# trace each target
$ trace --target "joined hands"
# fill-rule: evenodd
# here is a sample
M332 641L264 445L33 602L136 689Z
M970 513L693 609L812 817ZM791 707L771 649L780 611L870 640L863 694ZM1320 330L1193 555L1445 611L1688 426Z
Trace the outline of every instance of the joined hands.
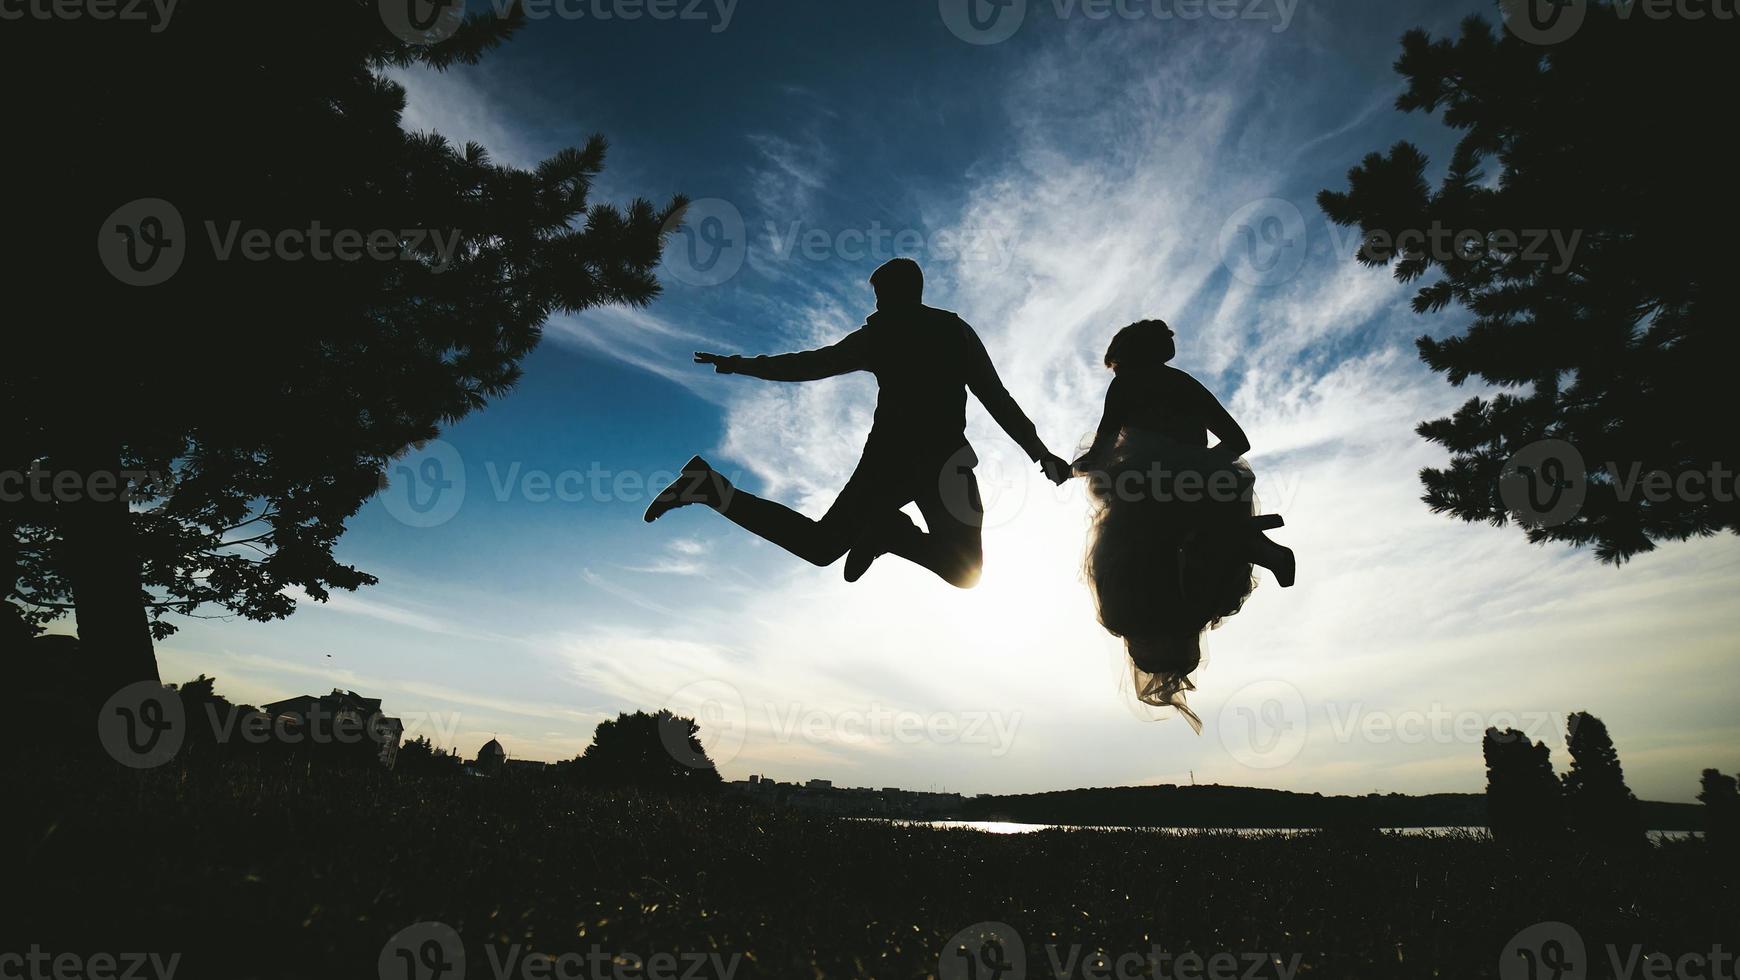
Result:
M1073 476L1071 465L1066 461L1052 453L1047 452L1039 461L1039 465L1047 478L1057 485L1061 486Z

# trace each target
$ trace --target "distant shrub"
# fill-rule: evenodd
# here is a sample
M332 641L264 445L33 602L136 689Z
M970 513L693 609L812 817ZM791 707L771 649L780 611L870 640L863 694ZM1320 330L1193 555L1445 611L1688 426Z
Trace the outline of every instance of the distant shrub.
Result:
M398 773L416 776L456 776L461 774L463 763L457 751L448 751L435 746L425 735L407 741L399 747L395 769Z
M1487 771L1488 824L1495 838L1507 842L1539 842L1564 836L1566 825L1561 785L1553 770L1548 747L1542 743L1531 741L1524 733L1507 729L1488 728L1482 742Z
M699 741L699 726L694 720L677 716L665 709L654 714L637 712L600 723L589 746L579 757L561 766L569 777L583 785L607 788L637 788L658 791L716 790L722 783L721 777Z
M1737 788L1737 780L1714 769L1707 769L1702 772L1701 791L1697 799L1705 806L1706 834L1711 843L1725 850L1740 850L1740 792Z
M1605 724L1593 715L1579 711L1569 717L1567 727L1567 746L1572 758L1571 770L1563 777L1564 793L1570 826L1585 844L1622 847L1640 844L1646 840L1638 802L1626 784L1618 755Z

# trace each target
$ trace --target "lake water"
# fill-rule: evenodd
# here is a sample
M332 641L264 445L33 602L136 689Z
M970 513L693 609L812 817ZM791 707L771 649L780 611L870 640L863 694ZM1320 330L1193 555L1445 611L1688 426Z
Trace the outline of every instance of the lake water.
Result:
M1282 834L1289 835L1314 832L1306 829L1244 828L1197 828L1143 827L1139 828L1063 825L994 821L945 820L935 821L863 818L903 826L920 826L941 829L973 830L993 834L1022 834L1051 829L1102 830L1128 830L1183 835L1206 832L1242 835ZM1465 833L1485 836L1488 832L1486 827L1437 827L1411 828L1386 828L1385 832L1411 836L1457 833ZM1687 839L1694 835L1688 831L1650 831L1648 835L1652 841Z

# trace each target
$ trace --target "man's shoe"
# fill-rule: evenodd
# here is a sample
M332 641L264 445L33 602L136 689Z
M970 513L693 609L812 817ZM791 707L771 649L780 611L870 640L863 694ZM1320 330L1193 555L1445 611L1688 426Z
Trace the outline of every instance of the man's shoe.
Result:
M854 544L847 557L844 574L848 584L860 580L875 560L890 551L900 534L918 532L918 528L904 512L895 511L893 515L873 525L864 532Z
M679 476L653 499L642 517L646 523L654 522L670 510L696 503L716 507L722 504L727 493L728 482L701 457L697 455L685 464Z

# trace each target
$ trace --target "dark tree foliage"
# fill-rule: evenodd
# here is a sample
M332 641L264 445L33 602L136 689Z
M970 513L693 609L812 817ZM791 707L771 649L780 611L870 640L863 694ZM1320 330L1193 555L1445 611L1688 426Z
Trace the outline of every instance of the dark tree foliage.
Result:
M245 719L259 714L258 709L247 705L236 705L215 691L216 678L201 674L196 679L170 688L176 692L181 702L185 729L184 740L177 754L178 761L184 765L209 765L221 758L231 758L245 753L248 743L237 736Z
M458 753L437 747L425 735L403 742L398 751L394 772L405 775L424 776L458 776L462 770L462 761Z
M1423 283L1412 304L1423 315L1456 304L1474 317L1464 333L1417 341L1422 359L1458 387L1472 378L1501 390L1466 402L1452 417L1422 423L1419 433L1452 453L1447 468L1423 470L1424 500L1433 511L1501 527L1513 518L1499 492L1499 475L1520 449L1547 439L1565 440L1582 456L1582 471L1547 475L1563 490L1586 480L1586 500L1570 520L1523 521L1531 541L1590 545L1603 562L1619 563L1662 542L1740 530L1733 490L1736 455L1728 401L1736 362L1734 194L1710 184L1717 161L1731 159L1730 128L1721 111L1740 30L1728 20L1647 17L1634 6L1593 0L1581 29L1558 45L1532 45L1476 16L1464 21L1455 40L1408 32L1395 68L1408 82L1397 109L1441 113L1444 124L1462 134L1438 186L1431 186L1425 153L1404 141L1352 168L1347 192L1322 191L1318 203L1334 222L1362 228L1361 263L1394 267L1397 280ZM1397 245L1405 232L1454 236L1466 230L1478 237L1405 249ZM1665 474L1652 492L1632 482L1651 473ZM1556 233L1570 248L1536 240L1536 232Z
M1495 839L1509 843L1537 843L1564 837L1565 815L1561 787L1550 760L1550 750L1543 743L1531 741L1523 732L1506 729L1489 728L1485 733L1483 747L1488 779L1487 788L1488 825Z
M653 791L706 791L718 788L723 781L699 740L699 724L662 709L656 713L637 712L599 723L589 747L576 759L562 765L572 779L584 785L605 788L634 788Z
M1725 849L1740 848L1740 792L1737 788L1737 779L1714 769L1705 769L1702 774L1699 801L1704 804L1706 815L1706 833L1711 842Z
M482 148L402 129L405 90L382 72L470 65L525 24L522 12L476 14L450 39L428 47L407 43L386 28L376 0L310 0L299 4L183 0L164 29L133 20L37 19L0 31L0 76L8 92L9 229L0 247L9 282L0 472L41 471L85 488L130 473L131 503L112 492L31 494L0 509L0 581L9 607L0 631L15 631L20 612L32 627L76 610L81 638L113 664L117 680L158 677L151 644L175 628L162 615L206 609L265 622L291 614L299 590L317 600L376 581L332 555L346 522L379 487L387 462L513 387L547 317L608 304L645 304L659 292L654 270L682 199L661 207L640 199L620 208L588 201L607 149L599 136L526 170L494 163ZM139 199L167 200L184 222L180 271L156 286L126 284L99 260L99 234L113 240L110 212ZM221 255L225 239L255 231L298 234L302 257ZM336 231L383 235L390 258L333 258ZM324 261L307 244L325 233Z
M1570 770L1562 777L1569 825L1586 843L1622 847L1642 843L1644 836L1638 802L1627 786L1618 754L1604 723L1593 715L1579 712L1570 716L1567 725L1567 747L1572 759Z

